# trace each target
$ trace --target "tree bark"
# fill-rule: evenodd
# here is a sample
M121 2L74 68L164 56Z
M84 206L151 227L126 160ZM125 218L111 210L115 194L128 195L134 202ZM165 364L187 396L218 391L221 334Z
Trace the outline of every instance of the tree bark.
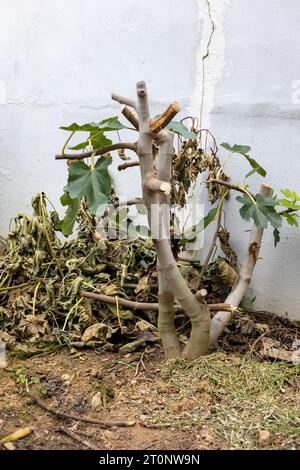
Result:
M209 341L210 319L210 314L206 304L200 304L187 285L178 268L172 252L170 244L168 239L159 236L153 239L157 254L161 270L171 290L190 318L192 326L190 337L183 351L183 355L191 359L194 359L207 353ZM159 234L162 228L161 223L161 211L158 192L148 190L150 182L157 179L155 174L152 151L153 136L150 127L150 119L147 92L144 81L137 84L137 111L139 123L138 156L139 155L142 184L143 199L148 212L149 225L151 229L155 234ZM158 217L155 217L155 227L152 223L152 210L158 211Z
M159 304L158 329L163 346L165 357L167 359L175 358L181 356L181 349L179 339L176 332L175 323L175 310L174 305L175 297L173 291L168 282L161 267L158 258L157 262L159 291L158 294ZM171 169L174 152L173 145L173 134L162 131L159 148L159 153L156 163L156 167L158 178L170 183L171 179ZM162 210L162 222L164 226L164 231L168 233L170 221L170 194L159 194L159 203Z
M179 104L175 101L174 102L170 104L166 111L160 116L154 120L151 121L149 126L151 131L154 133L156 133L161 130L163 130L166 126L180 110L180 108Z
M79 291L80 296L97 300L102 302L111 304L116 305L118 304L125 307L135 310L144 310L159 311L159 304L155 303L139 302L121 298L117 296L110 296L103 294L81 290ZM219 311L221 307L224 309L232 310L231 305L227 304L208 304L209 309L213 311ZM184 311L181 306L175 305L175 312L180 313ZM131 286L127 283L127 287ZM126 285L123 286L126 287Z

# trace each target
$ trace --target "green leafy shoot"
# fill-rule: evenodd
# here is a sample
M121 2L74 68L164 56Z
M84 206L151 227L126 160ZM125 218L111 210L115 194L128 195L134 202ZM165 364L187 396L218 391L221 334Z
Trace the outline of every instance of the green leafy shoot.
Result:
M183 245L187 243L188 242L192 241L196 238L197 234L201 232L206 229L209 224L213 221L214 221L218 212L218 207L215 207L210 210L207 215L203 218L194 226L187 229L183 232L183 237L180 242Z
M287 189L283 189L282 188L281 193L286 197L282 199L279 199L280 205L285 207L291 210L296 211L300 210L300 204L296 203L300 201L300 198L295 191L290 190L286 188Z
M286 212L283 212L281 215L284 217L289 225L298 227L298 222L297 218L299 217L299 214Z
M97 123L91 123L80 125L74 123L68 126L61 126L60 129L69 131L73 134L67 139L67 144L75 132L89 132L89 137L82 142L72 147L67 147L71 150L80 150L84 149L90 145L92 146L93 150L105 147L106 146L111 145L112 141L105 136L103 132L116 131L126 128L123 124L119 121L117 116L113 116Z
M275 211L275 206L279 205L278 199L271 197L264 197L260 194L256 194L256 200L247 195L239 196L235 199L243 205L240 209L240 214L243 219L249 221L251 218L259 229L266 229L269 223L275 228L281 227L282 222L282 218L280 214Z
M111 190L111 178L108 171L108 167L112 161L111 157L108 158L100 157L94 166L89 166L82 161L76 161L69 166L69 170L68 183L66 189L72 199L86 196L87 204L92 213L101 216L105 212L108 202L108 196Z
M250 176L255 172L259 174L263 177L265 177L267 173L265 169L260 165L259 165L257 161L248 155L248 153L251 149L251 147L246 145L240 145L236 144L232 146L231 146L227 143L222 143L221 146L230 152L240 154L246 158L252 168L252 170L248 173L247 174L245 178L249 177Z
M91 145L93 150L99 149L112 144L112 141L105 136L101 131L91 131L89 135L88 139L72 147L67 147L71 150L75 150L75 151L84 149Z
M188 130L188 129L185 125L178 121L171 121L166 127L168 130L176 134L181 135L184 139L188 140L189 139L196 139L196 134Z
M74 123L68 126L61 126L60 129L72 132L82 131L87 132L99 131L104 132L120 130L126 127L119 121L117 115L112 117L108 118L97 123L91 123L80 125Z
M61 195L60 201L63 206L68 206L64 219L60 220L57 220L54 226L55 230L60 231L67 237L72 234L80 205L80 199L77 197L72 200L69 194L66 190L62 196Z
M246 145L242 145L234 144L233 146L229 146L231 145L227 143L222 143L221 146L232 153L239 153L243 155L248 153L251 149L251 147Z
M288 224L294 226L298 226L298 220L299 215L296 211L300 211L300 203L299 205L300 198L295 191L291 190L287 188L281 190L281 192L285 198L279 200L280 205L285 208L281 213L282 217L284 217Z

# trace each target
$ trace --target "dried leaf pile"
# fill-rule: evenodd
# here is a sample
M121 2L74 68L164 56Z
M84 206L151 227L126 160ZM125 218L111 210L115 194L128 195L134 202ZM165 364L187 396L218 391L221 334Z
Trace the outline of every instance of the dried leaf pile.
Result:
M126 299L141 302L157 302L157 279L155 251L150 240L140 239L94 240L95 220L82 200L78 217L79 227L76 239L62 242L54 229L56 212L48 212L45 193L40 193L32 199L33 216L29 217L22 213L15 217L7 240L0 239L0 341L4 341L9 348L21 355L26 356L43 352L49 352L65 345L76 348L104 346L108 350L129 353L145 345L159 340L157 330L157 312L152 310L133 310L119 306L118 299ZM263 349L273 356L280 346L290 352L294 340L299 340L300 330L298 324L270 315L236 313L235 320L221 339L222 350L246 353L250 348L260 350L262 342L259 338L266 340L270 338L276 342ZM228 245L228 241L225 237L221 245L227 260L220 258L209 264L202 276L200 262L178 261L181 272L194 293L201 287L207 289L209 302L223 302L236 280L236 257ZM82 297L79 293L80 289L116 298L116 305ZM178 314L176 318L177 330L184 342L189 332L189 320L184 314Z
M32 199L33 216L29 217L22 213L15 217L6 243L1 239L0 270L0 338L16 351L24 355L28 355L51 350L64 345L83 347L105 344L106 348L113 350L121 349L124 353L132 351L146 342L158 340L156 329L157 313L152 311L134 311L115 305L111 305L81 297L79 293L80 289L121 298L144 302L157 302L157 289L156 258L154 249L150 240L94 240L94 222L93 217L82 201L79 213L79 227L76 239L62 242L53 228L55 212L50 213L47 208L45 193L40 193ZM210 301L218 301L226 296L230 285L217 261L209 266L201 285L208 288ZM194 292L199 288L200 265L187 262L179 262L181 269ZM187 318L178 318L178 326L187 323Z

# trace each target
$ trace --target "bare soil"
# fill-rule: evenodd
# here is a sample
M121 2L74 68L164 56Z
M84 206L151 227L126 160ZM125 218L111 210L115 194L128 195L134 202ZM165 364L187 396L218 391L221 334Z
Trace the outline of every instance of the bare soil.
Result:
M43 354L22 360L9 354L6 367L0 369L0 439L21 428L32 427L34 432L24 438L12 442L15 449L87 449L85 445L62 432L60 428L69 429L99 449L168 449L183 450L196 449L269 448L300 449L300 380L295 371L299 366L264 361L257 356L253 358L251 350L259 348L259 340L268 326L268 334L288 348L298 334L297 325L267 314L255 314L236 321L224 336L218 352L197 363L189 364L180 362L170 367L164 365L162 350L158 343L148 346L146 350L124 355L99 349L70 350L66 348L51 354ZM47 405L63 412L83 417L90 417L110 423L110 427L106 429L98 425L60 418L40 407L27 392L37 392ZM116 421L129 422L134 425L127 427L115 426Z
M67 349L44 357L33 357L25 360L9 359L8 368L0 370L0 436L7 435L19 428L33 426L34 432L25 438L14 442L16 449L84 449L85 447L59 431L59 427L68 427L84 438L88 439L100 449L180 449L221 448L221 443L216 439L212 439L207 428L202 426L182 426L169 428L151 429L142 425L145 399L147 395L147 383L159 374L158 368L162 359L161 351L157 348L145 354L143 362L139 362L142 355L138 355L138 361L131 362L135 357L123 357L117 354L92 351L86 351L74 358ZM26 392L24 385L18 383L19 375L26 375L28 381L41 381L34 387L48 390L45 402L62 411L103 420L112 423L116 421L134 421L138 423L131 427L125 428L114 426L109 429L102 429L98 426L62 420L40 408ZM129 386L134 392L137 383L144 385L144 393L134 399L124 396L122 389ZM93 397L99 392L101 402L96 410L92 405Z

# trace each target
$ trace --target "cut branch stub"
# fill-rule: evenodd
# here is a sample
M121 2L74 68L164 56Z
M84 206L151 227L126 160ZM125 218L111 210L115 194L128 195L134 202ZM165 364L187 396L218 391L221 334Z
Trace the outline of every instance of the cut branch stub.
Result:
M130 110L127 106L124 106L121 111L124 116L133 126L136 130L139 130L139 125L138 120L135 114L132 112Z
M200 290L196 292L195 296L200 303L205 303L205 297L206 297L208 293L206 289L203 288L201 289Z
M160 179L153 178L149 178L151 179L146 180L145 184L145 188L150 191L155 192L160 192L165 194L166 195L170 195L171 187L170 183L168 182L158 180Z
M131 107L136 108L136 104L135 100L131 99L115 93L112 93L111 96L112 100L119 102L121 104L126 105Z
M154 120L153 119L150 123L150 130L154 133L156 133L161 130L165 128L173 118L180 110L180 105L175 101L169 105L169 106L165 112L160 116Z

